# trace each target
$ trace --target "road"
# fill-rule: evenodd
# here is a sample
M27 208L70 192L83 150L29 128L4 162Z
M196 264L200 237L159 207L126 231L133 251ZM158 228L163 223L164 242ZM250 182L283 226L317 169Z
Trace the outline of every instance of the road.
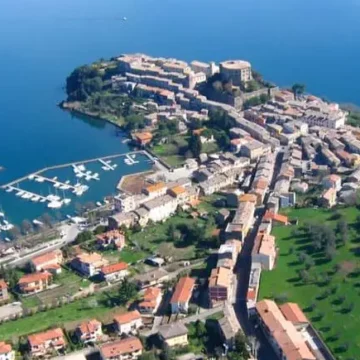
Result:
M257 359L260 360L278 360L278 358L267 340L259 329L254 326L255 324L249 320L247 309L246 302L251 266L251 254L257 233L266 209L264 207L258 211L258 217L251 230L248 234L244 242L241 254L239 255L235 270L238 279L238 283L236 301L234 308L237 316L242 328L247 336L255 336L258 344ZM269 189L273 189L275 181L280 169L283 153L281 152L276 154L276 159L273 176ZM265 197L264 204L266 204L270 193L270 190Z
M5 257L0 259L0 263L6 263L6 266L13 267L19 266L24 264L28 262L31 258L56 249L63 247L69 243L73 242L80 231L75 223L71 225L63 225L59 228L59 232L63 231L65 234L65 236L61 238L53 240L49 242L41 244L36 247L23 252L21 252L11 256L14 260L9 261L9 257Z

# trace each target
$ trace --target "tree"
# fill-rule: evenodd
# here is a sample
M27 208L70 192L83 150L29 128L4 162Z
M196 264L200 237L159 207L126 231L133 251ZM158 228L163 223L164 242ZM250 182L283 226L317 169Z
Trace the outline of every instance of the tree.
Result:
M119 301L120 305L124 305L128 303L127 302L136 297L137 293L137 288L135 284L130 282L126 277L121 284L120 288L119 289Z
M93 237L93 235L91 231L87 230L83 231L84 232L79 233L75 239L75 243L78 244L91 240Z
M292 87L292 91L294 95L295 99L297 99L298 95L300 95L304 93L305 91L305 85L303 84L295 83Z
M240 331L236 334L235 338L235 342L234 351L229 353L228 356L230 360L247 360L250 358L250 354L248 350L249 344L248 346L247 340L245 336L242 331Z
M46 224L46 226L51 228L52 226L53 219L52 218L50 214L46 213L44 213L41 217L41 221L42 221L45 226Z
M154 351L149 351L151 352L145 352L141 354L138 358L140 360L157 360L158 358L155 353Z
M21 232L18 226L14 225L8 232L9 233L9 237L14 240L18 239L21 235Z
M336 249L335 247L331 245L327 245L325 249L325 257L329 260L333 260L336 254Z
M193 156L193 157L198 158L201 153L202 149L202 145L201 140L199 135L195 135L193 133L190 137L188 147L189 145L189 150L192 152Z
M33 227L30 221L26 219L24 219L21 224L21 229L23 234L26 235L31 232L33 231Z
M302 269L299 274L302 281L306 284L310 282L310 275L308 271L304 269Z

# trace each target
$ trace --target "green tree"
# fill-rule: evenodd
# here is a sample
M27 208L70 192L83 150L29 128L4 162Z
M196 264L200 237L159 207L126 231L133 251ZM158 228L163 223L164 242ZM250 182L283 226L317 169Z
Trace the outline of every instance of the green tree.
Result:
M135 284L131 282L126 278L125 278L121 285L119 289L119 294L118 298L121 305L125 305L126 304L131 300L136 297L137 293L137 288Z
M189 144L188 142L189 149L192 153L193 157L197 158L201 154L202 148L202 144L199 135L196 135L192 134L189 139Z
M21 229L23 234L26 235L33 231L33 227L30 221L26 219L24 219L21 224Z
M248 346L247 340L243 332L241 331L240 331L236 334L235 339L235 344L234 351L228 354L228 358L231 360L247 360L250 358L250 354L248 350L249 344Z
M75 239L75 243L78 244L91 240L93 237L93 235L91 231L87 230L83 231L84 232L79 233Z
M303 84L295 83L292 87L292 91L294 95L295 99L297 99L298 95L300 95L304 93L305 91L305 85Z

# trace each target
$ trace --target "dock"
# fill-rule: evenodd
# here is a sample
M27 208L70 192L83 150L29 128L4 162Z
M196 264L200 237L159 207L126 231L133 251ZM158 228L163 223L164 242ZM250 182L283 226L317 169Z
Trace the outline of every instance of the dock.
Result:
M49 178L42 175L41 174L41 178L42 178L46 181L55 184L60 184L60 186L63 186L68 188L62 190L67 190L71 189L72 190L76 190L76 186L69 184L64 183L60 181ZM61 190L61 187L58 188Z
M14 187L10 185L11 186L7 186L7 188L11 188L13 192L14 190L18 192L23 191L25 193L31 194L33 199L33 197L37 197L40 199L38 200L43 200L42 202L48 201L47 197L45 197L39 194L34 193L34 192L22 189L18 187ZM32 201L30 197L29 199L25 199Z
M114 170L114 167L110 164L106 162L102 159L99 159L99 162L107 168L111 170Z

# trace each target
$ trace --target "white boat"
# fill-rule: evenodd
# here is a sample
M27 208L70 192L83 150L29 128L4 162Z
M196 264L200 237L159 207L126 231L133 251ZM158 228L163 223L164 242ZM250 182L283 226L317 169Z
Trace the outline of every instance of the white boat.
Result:
M104 203L107 204L109 204L109 201L106 199L104 199Z
M93 178L89 175L86 175L85 180L87 181L89 181Z
M6 192L10 193L11 191L12 193L13 189L12 187L8 187L6 190Z
M76 188L78 189L74 190L74 194L78 196L80 196L85 192L81 189L83 188Z
M76 173L76 177L81 178L85 176L85 174L80 172L78 173Z
M69 185L65 184L63 186L62 184L59 188L59 189L63 190L67 190L71 187Z
M8 223L3 225L0 227L0 229L4 231L8 231L12 229L14 226L13 224Z
M40 183L44 182L45 179L43 177L39 176L35 178L35 181Z
M59 178L57 176L56 176L51 179L55 181Z
M115 169L118 165L117 164L113 164L112 167Z
M6 236L4 240L7 242L11 242L11 240L7 237Z
M42 226L44 224L42 222L36 219L34 219L33 222L33 224L38 226Z
M40 196L36 195L31 199L31 201L36 202L38 202L40 200Z
M42 203L46 202L46 198L41 198L40 202Z
M64 204L67 205L71 202L71 199L69 198L64 198L63 201Z
M100 203L102 202L96 202L96 205L99 207L104 206Z
M111 169L109 167L103 166L102 165L102 169L105 171L109 171Z
M87 176L88 175L91 175L92 173L92 171L86 171Z
M68 181L65 181L65 184L68 184L66 185L70 184L70 180L66 180Z
M24 193L24 191L20 191L16 193L16 197L17 196L21 197Z
M132 154L131 157L133 159L135 159L136 158L136 154Z
M86 169L84 165L82 164L78 165L77 168L81 171L85 171Z
M30 180L33 180L35 178L35 174L32 174L28 176L29 181Z
M62 185L59 183L54 183L53 186L56 188L58 188Z
M60 207L64 204L60 201L55 200L51 202L48 205L47 204L48 208L56 209L58 208L62 208Z
M31 193L25 192L24 193L21 197L21 198L28 199L33 195L29 194Z
M6 215L2 212L0 212L0 217L4 217Z

